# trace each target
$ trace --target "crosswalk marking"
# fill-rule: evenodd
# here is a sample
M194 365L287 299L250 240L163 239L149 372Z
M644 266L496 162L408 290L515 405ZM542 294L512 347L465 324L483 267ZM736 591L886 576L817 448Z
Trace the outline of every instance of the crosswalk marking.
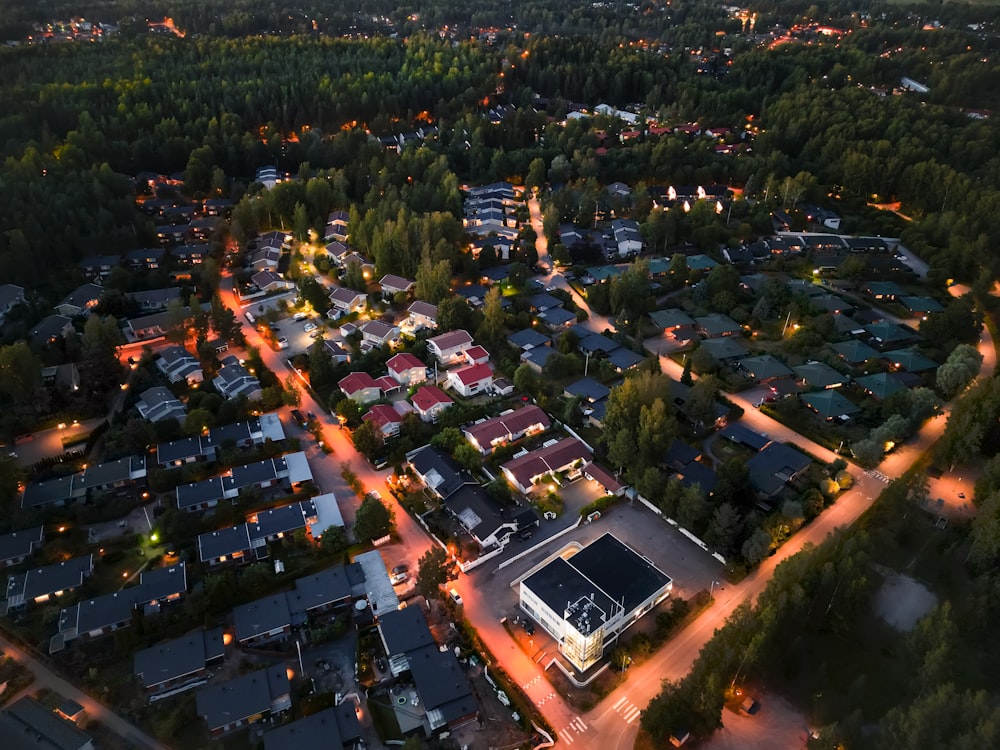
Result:
M630 702L625 695L624 696L614 704L612 708L621 715L625 722L631 724L641 715L642 709Z
M627 723L632 723L641 713L641 709L633 706L630 710L622 714Z
M615 710L618 710L619 706L627 700L627 696L623 696L611 707Z
M567 742L567 744L572 744L574 740L572 733L568 729L564 729L558 733L563 740Z
M541 675L536 675L533 679L526 683L522 685L522 689L527 690L536 684L541 680Z
M587 726L581 718L578 716L571 722L570 726L574 727L580 734L587 730Z

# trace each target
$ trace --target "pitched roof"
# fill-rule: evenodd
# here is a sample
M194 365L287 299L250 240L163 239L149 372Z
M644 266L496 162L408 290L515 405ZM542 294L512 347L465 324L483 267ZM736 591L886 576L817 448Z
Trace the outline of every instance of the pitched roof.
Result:
M200 688L196 695L197 713L205 719L210 729L220 728L268 711L276 698L289 693L290 685L284 663L248 673L227 682L213 684Z
M411 398L412 403L421 411L426 412L434 406L438 404L450 404L454 401L435 385L425 385L416 391Z
M803 394L801 397L802 401L820 416L827 419L855 414L861 409L836 390L824 390L818 392Z
M352 394L367 388L378 388L376 381L371 375L363 371L358 371L351 373L343 378L338 382L338 386L348 395Z
M205 668L207 662L224 656L223 629L219 627L211 630L198 629L178 638L161 642L151 647L135 653L133 672L147 690L164 682L197 672Z
M793 369L799 379L803 380L809 387L824 388L845 383L848 378L826 363L815 361L811 361L793 368Z
M441 351L445 351L459 347L471 345L473 341L472 337L467 331L460 329L456 329L428 339L428 344L436 346Z
M552 471L559 471L575 461L589 462L593 457L590 451L578 438L568 437L549 444L505 463L502 468L513 476L521 487L528 487L533 483L532 479Z
M453 376L464 385L468 386L482 381L492 377L493 373L492 367L487 363L482 363L466 366L449 372L449 377Z
M385 404L376 404L364 415L363 420L372 422L381 429L383 429L392 424L399 424L403 421L401 415L392 406Z
M386 362L387 369L391 372L400 373L410 369L417 368L424 369L424 364L416 356L408 352L404 352L395 355Z
M525 430L534 425L539 424L546 430L551 424L549 418L541 408L535 405L529 405L520 409L502 414L498 416L470 426L463 431L483 447L489 446L495 441L510 436L521 436Z

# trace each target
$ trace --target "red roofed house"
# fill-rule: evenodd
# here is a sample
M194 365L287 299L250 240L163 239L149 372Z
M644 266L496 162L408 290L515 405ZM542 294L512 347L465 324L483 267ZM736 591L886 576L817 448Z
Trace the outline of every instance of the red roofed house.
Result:
M364 415L363 420L372 422L380 430L382 437L387 439L398 435L399 434L402 417L394 408L386 404L376 404Z
M535 405L529 405L521 409L504 413L494 418L479 422L463 429L463 433L469 442L483 454L491 453L495 448L529 435L544 431L551 425L549 418L541 408Z
M402 385L392 377L385 375L375 379L375 383L385 396L402 388Z
M353 372L339 381L338 385L348 398L362 404L378 400L381 396L381 390L375 379L366 372Z
M520 456L502 465L501 469L510 482L519 490L526 494L531 491L536 482L544 476L561 472L569 472L569 478L574 478L580 474L583 467L591 461L592 456L591 452L582 441L571 437L546 443L543 447Z
M415 392L410 400L424 422L435 422L440 414L455 402L439 388L433 385L425 385Z
M464 352L464 356L468 364L472 365L488 363L490 356L489 352L482 347L477 345L470 348Z
M459 368L448 372L448 385L461 395L467 397L486 391L493 383L493 371L489 364L476 364Z
M428 349L442 364L451 364L462 358L466 350L473 347L473 338L467 331L458 329L427 339Z
M386 362L389 374L401 385L414 385L426 381L426 369L423 363L413 354L405 352L395 355Z

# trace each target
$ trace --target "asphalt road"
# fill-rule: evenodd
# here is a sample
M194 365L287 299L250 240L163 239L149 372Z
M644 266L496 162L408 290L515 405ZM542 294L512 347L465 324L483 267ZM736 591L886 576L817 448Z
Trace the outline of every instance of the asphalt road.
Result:
M73 700L84 707L89 718L98 721L129 742L136 748L145 748L151 750L168 750L167 746L161 744L134 725L117 715L106 706L55 674L40 662L6 639L0 638L0 646L5 654L23 665L33 674L35 681L31 687L32 691L42 688L48 688L62 696Z

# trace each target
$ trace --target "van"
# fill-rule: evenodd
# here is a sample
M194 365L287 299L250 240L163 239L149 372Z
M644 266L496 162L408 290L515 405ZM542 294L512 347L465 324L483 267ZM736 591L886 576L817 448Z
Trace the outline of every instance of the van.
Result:
M252 325L256 323L256 318L251 312L247 311L244 315L247 321Z
M456 605L461 606L463 605L463 601L460 595L453 586L449 591L449 595L452 600Z

